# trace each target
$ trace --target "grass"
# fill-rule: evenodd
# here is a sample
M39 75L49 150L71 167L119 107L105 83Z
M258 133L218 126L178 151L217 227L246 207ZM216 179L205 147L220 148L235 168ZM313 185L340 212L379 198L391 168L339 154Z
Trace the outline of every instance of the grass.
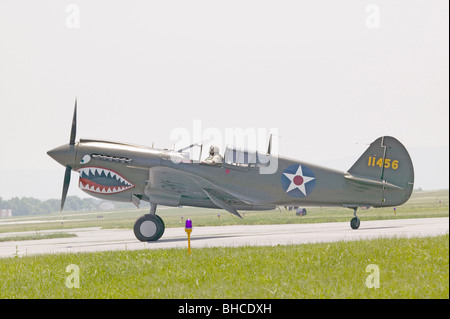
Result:
M184 249L170 249L47 255L0 259L0 298L289 298L449 298L449 235L425 238L404 238L268 247L212 248L194 249L189 257ZM222 210L194 208L180 208L158 209L158 213L164 220L166 227L182 227L187 218L194 220L194 227L241 224L275 224L349 221L353 214L351 210L343 208L308 208L307 216L299 217L292 211L280 210L261 212L246 212L242 220ZM69 212L45 215L7 218L1 220L0 233L19 231L36 231L50 229L68 229L81 227L132 228L136 219L148 211L144 209L106 212L93 212L83 213ZM362 221L379 219L438 217L449 217L449 190L429 192L415 192L409 201L395 210L388 208L360 210L358 214ZM379 268L380 288L368 288L366 267L371 264ZM79 267L80 288L67 288L66 279L74 273L66 272L66 267L73 264ZM35 238L25 237L9 236L5 239L17 241Z
M159 207L157 213L163 218L166 228L184 226L184 222L187 218L194 220L194 226L247 225L307 223L334 222L349 222L354 213L351 209L335 207L307 207L307 216L297 217L294 211L288 211L283 208L269 211L240 211L244 218L240 219L223 210L187 207L179 208L167 208ZM139 210L135 209L104 212L67 212L43 215L7 218L0 226L0 232L33 231L56 229L65 229L85 227L124 228L132 229L136 219L148 212L146 207ZM449 190L434 191L414 192L410 200L402 206L396 207L396 211L392 208L382 208L365 210L361 209L357 212L361 221L370 220L410 218L449 217ZM13 222L29 222L21 224L13 224Z
M419 238L403 238L267 247L213 248L195 249L188 256L185 249L149 250L50 255L0 259L0 298L296 298L449 298L449 235L435 237ZM66 267L72 263L79 267L80 288L67 288L65 284L67 277L74 273L66 272ZM369 264L378 265L380 288L367 288L366 283L367 277L372 274L365 271Z
M38 233L26 235L8 236L4 237L0 237L0 242L13 241L37 240L47 239L60 238L64 238L75 237L78 235L74 234L67 233L61 232L57 233L48 233L42 234Z

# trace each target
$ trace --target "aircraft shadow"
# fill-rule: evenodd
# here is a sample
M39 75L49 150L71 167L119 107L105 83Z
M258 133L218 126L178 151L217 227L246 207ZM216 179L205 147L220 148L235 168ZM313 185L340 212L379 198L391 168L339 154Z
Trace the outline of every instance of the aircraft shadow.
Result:
M388 229L401 228L398 226L382 226L378 227L361 227L360 230L369 230L384 229Z

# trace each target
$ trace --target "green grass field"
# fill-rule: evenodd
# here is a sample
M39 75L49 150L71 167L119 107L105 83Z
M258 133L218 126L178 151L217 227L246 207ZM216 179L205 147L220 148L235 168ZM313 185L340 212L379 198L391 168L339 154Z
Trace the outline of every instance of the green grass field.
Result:
M192 219L195 227L202 226L237 225L280 224L305 223L336 222L349 222L353 215L353 210L347 208L329 207L307 207L307 216L297 217L294 211L288 211L283 208L267 211L240 211L244 218L240 219L224 210L187 207L179 208L169 208L159 207L157 212L163 219L166 227L183 227L186 219ZM0 226L0 233L24 231L34 231L54 229L65 229L85 227L124 228L132 229L136 219L148 212L147 208L135 209L98 212L67 212L42 215L9 218L1 221ZM358 215L362 221L369 220L404 218L449 217L449 190L425 192L414 192L409 201L402 206L396 207L396 211L392 208L372 208L368 210L360 209ZM12 222L31 222L33 223L14 224Z
M346 242L267 247L213 248L196 249L188 256L185 249L151 250L33 256L0 260L0 298L297 298L449 298L449 235L436 237L405 239L404 238ZM68 288L65 281L69 279L69 286L74 284L73 272L66 272L66 267L73 264L78 267L79 288ZM366 272L368 265L377 265L379 272L379 288L369 285L376 282L367 276L375 276L375 272Z
M37 232L38 233L27 235L22 235L12 236L0 237L0 242L11 241L18 241L33 240L48 239L57 238L61 238L76 237L76 235L74 234L66 233L62 232L45 234L41 234Z
M435 237L380 239L374 240L268 247L212 248L195 249L188 256L185 249L169 249L50 255L0 259L0 298L289 298L449 298L449 235ZM308 215L300 218L291 211L246 212L243 221L221 210L190 208L159 209L158 213L164 220L166 227L183 227L187 218L193 219L195 227L206 225L306 223L341 221L348 222L352 216L352 210L341 208L320 208L308 208ZM0 233L15 232L28 230L63 229L69 234L71 228L100 226L106 228L123 227L132 229L135 219L144 214L145 210L78 213L68 213L9 218L0 225ZM359 214L361 220L404 218L449 217L449 190L415 193L407 203L397 208L395 214L393 208L361 210ZM365 272L370 264L379 270L379 288L368 288L366 282L377 273ZM79 288L68 288L65 283L74 284L75 272L65 272L69 264L78 267ZM14 225L8 222L34 222ZM6 235L8 239L23 240Z

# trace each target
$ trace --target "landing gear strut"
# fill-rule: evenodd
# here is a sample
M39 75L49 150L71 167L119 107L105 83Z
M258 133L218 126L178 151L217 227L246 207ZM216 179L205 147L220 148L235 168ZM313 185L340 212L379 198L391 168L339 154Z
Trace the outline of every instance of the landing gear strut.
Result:
M351 220L350 224L352 229L358 229L360 225L360 219L358 217L356 213L357 213L357 207L355 207L354 210L354 215L355 217L351 219Z
M150 213L143 216L138 219L137 220L134 225L134 233L137 239L144 242L152 241L156 241L163 235L165 228L164 221L156 214L156 210L157 204L151 204Z

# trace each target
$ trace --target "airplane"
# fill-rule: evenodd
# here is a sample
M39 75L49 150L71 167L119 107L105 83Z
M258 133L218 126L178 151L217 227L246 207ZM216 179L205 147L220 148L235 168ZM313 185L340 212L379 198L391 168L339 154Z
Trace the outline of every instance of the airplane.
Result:
M76 143L77 99L74 110L69 143L50 150L47 154L66 168L64 177L61 204L62 212L68 191L72 170L79 173L79 187L89 195L106 200L125 202L133 202L138 208L142 200L150 203L150 212L137 219L134 225L134 233L137 239L144 242L157 241L163 235L165 228L164 222L156 213L157 205L202 207L223 209L241 218L239 210L271 210L281 206L335 206L353 209L354 215L350 222L351 229L358 229L361 221L357 215L358 207L389 207L403 204L410 198L414 183L414 171L411 159L405 147L395 137L383 136L376 139L347 172L341 171L271 154L272 137L270 137L267 153L253 153L233 148L227 148L221 162L212 164L187 158L185 150L193 145L181 150L169 150L108 141L89 139L81 139ZM275 162L277 167L269 174L261 174L260 170Z

